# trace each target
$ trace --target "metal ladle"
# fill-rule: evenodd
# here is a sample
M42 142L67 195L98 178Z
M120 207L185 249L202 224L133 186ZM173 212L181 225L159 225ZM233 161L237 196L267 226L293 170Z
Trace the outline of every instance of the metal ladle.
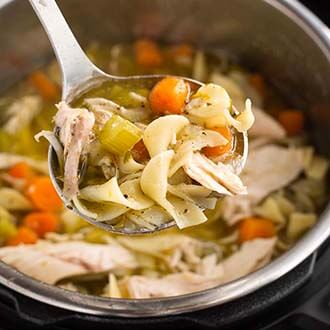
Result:
M34 10L42 24L47 34L53 48L61 69L62 75L62 100L68 103L70 103L83 93L107 81L111 81L115 84L121 84L131 82L141 82L141 84L152 86L165 76L157 75L122 77L110 75L97 68L88 58L78 43L56 3L54 0L29 0ZM171 227L175 225L174 219L151 230L146 228L118 227L115 225L105 222L100 222L79 212L72 202L67 200L63 194L62 183L58 179L56 173L59 173L58 168L58 163L55 151L50 146L48 154L48 162L51 180L57 192L66 206L88 222L96 226L111 232L125 234L137 234L150 233ZM235 136L236 144L235 151L240 155L239 164L235 165L238 174L244 167L248 151L247 134L236 132ZM198 87L202 86L202 83L188 78L183 78L189 83Z

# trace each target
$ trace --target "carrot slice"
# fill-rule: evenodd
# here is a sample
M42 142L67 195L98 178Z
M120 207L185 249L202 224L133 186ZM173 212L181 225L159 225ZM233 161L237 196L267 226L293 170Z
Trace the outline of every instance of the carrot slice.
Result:
M59 95L59 87L46 76L43 72L38 70L29 75L29 81L37 90L42 97L47 101L54 101L58 99Z
M30 166L25 162L20 162L16 164L9 169L8 174L15 178L26 179L27 179L31 178L34 174L34 173Z
M279 113L278 118L279 121L286 131L289 136L293 136L302 133L304 125L304 116L302 112L297 110L284 110Z
M222 135L222 136L228 140L228 144L212 147L204 147L202 150L204 154L208 157L214 157L219 156L226 153L230 151L232 147L232 134L230 128L226 126L221 126L223 127L215 127L211 129L215 131L216 131Z
M40 176L33 179L27 188L26 194L30 199L33 203L37 209L44 211L56 212L62 209L62 202L60 198L55 190L49 177L44 176Z
M275 226L274 226L273 222L267 219L263 219L254 217L250 217L245 219L240 222L239 229L239 238L240 242L243 242L257 238L267 238L275 236L276 232Z
M175 45L171 47L168 51L168 54L170 58L187 57L192 57L193 53L193 48L191 45L187 44L178 44L180 45Z
M264 79L261 74L251 74L249 80L250 84L256 89L261 96L265 96L266 92L266 87Z
M166 77L161 80L154 86L149 95L149 99L150 105L152 111L158 114L181 114L184 109L185 103L189 94L190 89L189 84L182 79L174 77Z
M23 223L25 227L29 228L35 232L36 232L39 237L43 237L46 233L50 232L54 232L58 229L59 225L59 220L57 216L55 214L47 212L34 212L29 214L23 219Z
M150 158L149 152L148 151L143 142L143 140L141 140L135 144L131 151L134 159L139 162L143 162L149 158Z
M157 44L150 40L146 39L141 39L135 43L135 52L136 60L137 64L146 67L157 67L161 65L163 61L163 57L161 51L157 45Z
M37 234L32 230L29 228L23 226L19 228L16 235L10 238L6 243L6 245L13 246L14 246L22 244L33 244L37 242L38 238Z

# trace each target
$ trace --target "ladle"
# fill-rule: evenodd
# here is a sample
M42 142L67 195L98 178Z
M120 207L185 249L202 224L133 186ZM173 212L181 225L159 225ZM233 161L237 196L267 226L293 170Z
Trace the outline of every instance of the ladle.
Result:
M78 43L55 1L53 0L29 0L34 10L42 24L47 34L53 48L62 72L62 100L68 103L70 103L83 93L101 84L102 82L111 81L116 84L126 84L131 81L136 83L138 79L145 86L153 86L156 82L164 77L163 75L151 75L124 77L115 76L105 73L93 64L88 58ZM49 147L48 160L50 176L53 184L57 192L63 201L66 207L72 210L82 218L94 225L111 232L126 234L136 234L149 233L171 227L175 225L174 219L152 230L145 228L135 228L121 227L105 222L101 222L87 216L79 212L72 202L67 200L63 194L62 187L62 183L57 177L57 172L59 174L57 157L52 147ZM240 172L244 167L247 155L247 135L242 133L235 134L236 146L235 150L240 155L239 164L235 164L236 172ZM187 78L182 78L199 88L203 83Z

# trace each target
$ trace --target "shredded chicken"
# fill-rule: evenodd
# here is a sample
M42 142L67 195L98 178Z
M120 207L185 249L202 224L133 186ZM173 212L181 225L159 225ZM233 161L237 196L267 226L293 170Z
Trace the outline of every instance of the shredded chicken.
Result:
M102 128L111 117L113 113L117 113L117 111L120 107L111 101L101 98L88 98L90 99L85 99L84 102L90 111L94 113L95 119L95 123L100 127L98 128ZM110 108L109 109L109 104L114 106Z
M119 287L128 292L131 298L144 298L174 296L207 289L242 277L266 264L270 259L275 244L276 238L268 239L257 239L244 243L238 251L226 259L218 263L217 253L211 253L202 258L199 249L208 249L213 247L208 243L204 243L188 237L183 242L175 247L174 252L179 251L185 256L181 261L195 266L182 269L181 273L167 275L161 278L142 276L131 276L120 281ZM38 280L51 284L55 284L60 280L75 275L80 275L95 272L129 270L137 268L138 264L135 255L127 249L113 241L106 245L100 244L92 244L76 241L57 243L52 243L45 241L40 241L35 245L23 245L16 247L5 247L0 249L0 259L20 271ZM138 250L145 250L141 243ZM159 248L164 249L167 244ZM157 255L161 257L158 251ZM205 244L210 245L208 248Z
M211 242L206 242L198 240L188 236L183 236L179 245L174 249L170 255L166 254L163 257L170 269L177 271L191 271L199 273L204 275L212 268L211 265L212 261L208 259L211 255L211 258L215 258L215 265L217 260L217 259L222 257L222 252L221 248L217 245ZM200 264L204 262L204 267ZM203 254L206 257L202 257Z
M263 146L271 143L272 139L268 137L257 137L253 139L250 139L249 142L249 146L248 144L249 152L251 152L253 150L257 149Z
M110 119L113 114L118 114L123 117L133 122L139 122L144 120L148 118L150 114L146 105L146 98L131 91L130 95L133 101L139 98L139 103L143 105L142 107L134 108L126 108L110 100L101 97L97 98L88 98L84 100L84 104L86 104L87 108L94 113L97 125L102 128L106 122Z
M138 267L134 256L125 248L117 244L92 244L76 241L72 242L65 242L58 244L45 243L45 242L36 245L36 249L43 251L49 255L65 261L77 264L80 264L91 271L95 272L118 268L131 269Z
M17 247L8 247L0 249L0 259L5 263L15 268L21 272L33 278L49 284L54 284L61 279L75 275L83 274L87 272L86 268L82 265L71 263L48 255L31 247L23 246Z
M276 238L272 238L270 239L257 239L243 243L239 251L231 255L231 256L224 260L222 264L223 268L223 272L222 283L226 283L232 281L248 274L259 268L265 264L264 261L268 261L273 251L276 242Z
M221 194L227 195L238 194L246 194L246 188L239 177L231 171L231 169L225 165L221 163L215 164L210 160L206 157L199 153L194 153L190 160L184 165L184 169L188 176L200 183L203 186L207 188L215 191Z
M146 254L163 260L172 271L196 271L199 266L200 262L209 255L213 255L217 258L222 258L222 253L221 249L216 243L203 241L181 234L168 234L164 235L144 238L145 237L127 237L121 236L117 238L120 244L121 244L127 248L137 252ZM206 255L203 259L201 255Z
M301 150L272 145L266 145L251 151L245 168L241 176L242 180L248 187L248 195L242 196L226 197L224 201L224 218L230 226L243 218L252 214L252 206L255 205L272 192L281 188L287 185L295 179L303 170L303 162Z
M71 108L64 102L60 102L57 106L59 110L55 117L55 125L60 129L59 138L64 147L64 156L65 160L64 173L64 185L63 192L66 198L71 199L78 193L78 175L79 161L86 151L86 147L90 141L95 118L93 114L86 109Z
M162 297L175 296L208 289L218 285L221 283L221 278L210 278L189 272L180 273L167 275L161 278L153 278L142 276L132 276L120 283L120 286L126 288L131 298L145 298Z
M181 273L167 275L160 278L154 278L143 276L132 276L120 282L120 287L127 290L131 298L142 298L163 297L180 295L203 290L225 283L232 281L248 274L264 265L265 261L269 261L269 257L273 251L276 241L275 237L270 239L257 239L247 242L242 245L241 249L220 263L215 265L216 260L213 254L209 255L205 261L204 272L198 274L186 271Z
M279 139L284 138L286 134L284 128L272 117L262 110L254 107L253 112L255 117L255 121L253 125L250 129L249 132L249 136L254 137L265 137L273 139Z
M247 194L247 196L239 196L227 197L223 199L222 209L223 211L222 215L227 224L231 226L235 224L242 219L253 215L252 208L252 204Z
M92 272L97 272L126 269L133 269L137 267L137 263L133 254L123 247L115 244L110 244L106 245L100 244L93 244L75 241L59 243L54 244L44 241L40 241L34 245L23 245L16 247L5 247L0 249L0 259L4 262L14 267L18 270L32 277L50 284L54 284L61 279L74 275L84 274Z
M40 112L42 108L42 99L38 96L25 96L12 103L8 109L7 114L9 117L8 121L4 124L3 129L7 132L11 134L15 134L22 129L31 123L31 122Z
M217 271L218 276L222 276L223 274L223 267L219 267L219 265L217 265L217 255L214 253L208 255L202 259L200 261L196 268L197 273L201 275L208 276L214 276Z
M106 179L109 179L113 177L116 173L118 169L118 166L114 156L107 152L105 152L101 145L99 141L95 139L87 146L88 160L89 164L96 167L100 167Z
M285 186L295 179L303 171L303 160L300 150L282 147L274 145L267 145L250 153L247 163L242 176L243 181L249 188L249 199L255 203L259 202L271 192Z

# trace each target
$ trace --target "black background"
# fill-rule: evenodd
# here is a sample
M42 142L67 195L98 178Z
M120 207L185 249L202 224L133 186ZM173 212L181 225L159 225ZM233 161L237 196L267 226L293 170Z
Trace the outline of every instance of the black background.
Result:
M329 26L330 24L330 0L303 0L299 1L301 2L311 10Z

